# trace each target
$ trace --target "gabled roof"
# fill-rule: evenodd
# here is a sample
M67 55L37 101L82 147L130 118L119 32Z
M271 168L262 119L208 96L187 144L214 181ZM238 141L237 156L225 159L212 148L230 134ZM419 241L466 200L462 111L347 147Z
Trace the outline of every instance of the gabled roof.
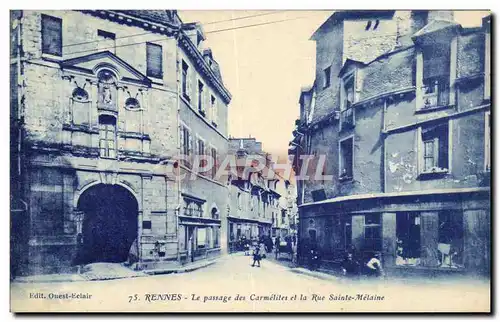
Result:
M361 66L365 66L365 63L364 63L360 61L355 60L348 58L347 58L339 72L338 76L339 76L343 75L347 68L351 65Z
M454 22L443 20L434 20L415 33L412 37L412 39L435 33L436 32L450 30L454 29L458 29L460 26L459 24Z
M98 69L107 67L113 70L121 80L137 82L149 85L151 81L149 78L117 56L109 51L103 51L83 56L73 58L62 61L60 64L63 69L71 70L75 70L90 74L95 74Z
M341 11L336 11L316 30L313 34L310 39L315 41L319 32L324 29L328 25L337 23L344 20L357 19L379 18L384 19L388 19L393 17L395 10L343 10Z

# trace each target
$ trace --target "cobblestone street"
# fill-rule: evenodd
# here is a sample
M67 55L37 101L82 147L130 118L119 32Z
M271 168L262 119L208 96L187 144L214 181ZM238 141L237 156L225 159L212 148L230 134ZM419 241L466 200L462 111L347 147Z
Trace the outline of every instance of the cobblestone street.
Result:
M300 273L308 271L301 269L291 269L274 261L264 259L260 268L251 266L251 258L239 253L221 258L216 264L188 273L160 275L114 280L58 283L13 283L11 289L11 304L14 311L35 311L43 309L70 311L74 310L103 311L228 311L373 311L385 311L397 309L399 311L486 311L489 307L489 283L485 281L462 281L454 279L432 280L402 280L354 281L333 277L325 278L323 273Z

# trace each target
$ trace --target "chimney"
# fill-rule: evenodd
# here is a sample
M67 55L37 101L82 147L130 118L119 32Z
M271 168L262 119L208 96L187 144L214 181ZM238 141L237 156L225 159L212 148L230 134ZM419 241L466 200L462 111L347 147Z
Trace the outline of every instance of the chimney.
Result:
M200 52L202 47L203 42L206 38L204 34L203 30L200 24L196 22L192 22L194 23L186 23L182 25L182 29L185 33L190 39L193 44L197 47Z

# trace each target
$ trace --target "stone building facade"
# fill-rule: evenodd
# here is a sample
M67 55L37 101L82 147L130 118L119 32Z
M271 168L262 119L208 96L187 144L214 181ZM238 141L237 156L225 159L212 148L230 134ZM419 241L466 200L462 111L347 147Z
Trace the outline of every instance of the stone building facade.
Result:
M178 162L178 155L200 153L218 155L227 153L227 106L231 98L222 81L218 65L210 50L203 50L204 35L199 25L182 22L176 11L158 10L140 11L126 10L36 11L11 11L11 132L17 143L10 158L16 174L12 176L14 208L12 214L18 230L13 231L19 249L15 253L19 274L73 271L76 265L100 261L121 262L131 258L139 268L154 268L162 263L195 260L220 253L220 215L227 206L227 188L225 184L212 179L210 174L195 173L196 180L180 180L177 172L192 172L192 161Z
M393 272L424 271L489 272L491 227L490 188L491 150L490 141L490 17L485 17L480 27L466 28L454 22L452 11L344 11L334 13L313 35L317 50L316 77L313 86L302 90L300 97L300 116L289 151L295 157L294 166L296 173L304 172L305 163L297 158L303 155L328 156L322 174L332 176L332 180L301 179L297 181L300 218L299 236L302 249L315 245L320 249L325 267L336 267L348 251L354 251L361 259L381 252L384 267Z
M269 175L268 169L272 169L272 165L267 154L262 149L262 144L254 138L230 138L229 143L229 154L235 157L236 163L236 170L233 176L230 180L229 204L227 218L227 244L230 251L236 251L240 249L239 241L243 238L248 240L260 238L264 236L271 236L271 228L281 216L280 195L276 189L281 179L275 174ZM253 162L265 162L265 169L255 171L251 170L252 165L257 164Z

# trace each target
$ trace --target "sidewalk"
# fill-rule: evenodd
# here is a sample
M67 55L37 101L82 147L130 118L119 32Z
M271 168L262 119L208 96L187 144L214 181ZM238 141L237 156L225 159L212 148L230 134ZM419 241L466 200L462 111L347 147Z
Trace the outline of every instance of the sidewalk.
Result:
M221 257L202 260L186 265L180 265L176 263L164 263L164 266L159 263L156 268L136 271L125 266L119 263L96 263L87 265L82 269L82 273L78 274L49 274L25 276L16 277L13 282L16 283L51 283L74 282L106 280L141 277L145 277L153 275L190 272L199 269L212 265Z

